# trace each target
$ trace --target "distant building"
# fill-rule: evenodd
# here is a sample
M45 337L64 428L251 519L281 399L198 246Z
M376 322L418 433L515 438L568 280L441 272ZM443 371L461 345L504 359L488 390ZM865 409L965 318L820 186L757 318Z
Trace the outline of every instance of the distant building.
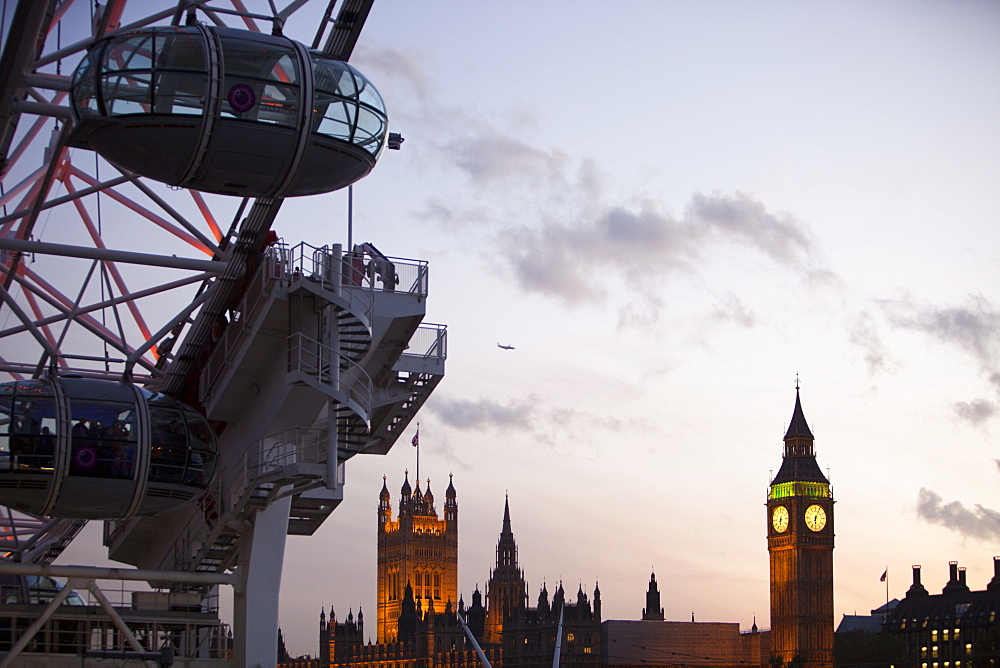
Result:
M428 479L426 491L421 493L420 482L413 491L406 475L401 491L398 517L393 520L389 492L384 480L378 507L377 580L377 642L382 643L396 642L399 637L398 624L406 588L410 586L416 607L422 612L434 609L441 613L449 603L453 608L458 602L458 507L455 488L450 477L444 507L444 517L439 519Z
M886 635L896 638L901 646L901 656L893 664L897 666L918 666L922 668L956 668L1000 665L1000 556L994 558L994 575L984 591L971 591L966 582L966 571L955 562L949 562L950 576L940 595L931 595L922 584L920 566L913 566L913 581L905 597L888 615L883 630Z
M835 633L834 644L835 665L846 668L852 666L888 666L894 664L902 655L901 646L897 639L881 632L887 616L899 603L898 599L894 599L871 611L870 615L843 615Z
M603 665L619 668L632 668L658 666L665 668L678 668L686 666L767 666L770 660L769 631L759 631L755 622L750 632L741 633L738 623L716 622L694 622L665 621L655 574L651 574L642 621L620 620L609 620L602 623Z
M880 633L887 617L888 613L894 609L899 603L899 599L892 599L892 600L875 609L871 610L870 615L850 615L844 614L834 633L839 634L849 633L859 631L870 633Z
M331 609L329 619L323 610L320 615L320 650L318 659L280 661L283 668L480 668L481 663L458 618L462 616L493 667L516 666L547 668L552 665L561 614L563 626L560 667L596 668L602 662L600 589L595 585L592 602L580 585L575 602L567 601L561 582L550 599L544 584L535 608L527 606L527 585L517 559L517 547L511 526L509 504L506 500L495 566L491 569L484 597L477 587L469 607L457 596L457 494L450 480L446 495L444 519L438 518L428 480L426 493L410 487L407 477L402 485L398 519L393 520L388 489L384 481L378 508L378 641L374 644L364 638L364 616L360 608L356 619L351 611L342 623Z
M602 623L605 664L622 668L636 666L736 666L744 663L739 623L656 621L651 620L637 621L610 620Z
M485 630L481 641L486 644L502 644L505 631L505 623L516 616L522 617L526 608L527 594L523 572L518 565L518 556L516 543L512 532L508 501L506 497L501 531L496 550L496 565L492 570L487 584Z
M592 604L580 585L575 603L567 602L562 583L557 586L550 604L546 585L542 586L536 608L527 607L527 586L517 560L517 548L511 527L509 504L505 499L504 517L497 549L497 563L488 581L484 647L502 646L501 665L546 668L552 666L561 611L563 624L560 666L581 668L601 666L601 604L599 587L595 586Z
M660 594L657 586L655 572L651 573L650 580L646 596L646 606L642 612L642 620L647 621L664 621L664 610L660 605Z

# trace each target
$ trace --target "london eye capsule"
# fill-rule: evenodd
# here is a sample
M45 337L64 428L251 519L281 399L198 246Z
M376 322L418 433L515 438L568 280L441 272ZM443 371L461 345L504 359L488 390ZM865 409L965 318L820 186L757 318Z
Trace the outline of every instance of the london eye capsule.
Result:
M260 197L279 197L317 194L343 188L370 173L386 143L387 115L380 94L356 68L284 37L220 27L195 25L180 27L159 27L126 32L100 41L91 48L74 73L71 88L72 111L76 122L69 144L92 149L119 168L171 185L221 194Z
M198 412L168 396L114 381L64 377L52 379L24 380L0 384L0 504L31 514L83 519L112 519L165 512L177 509L203 494L214 478L218 455L216 440L209 423Z

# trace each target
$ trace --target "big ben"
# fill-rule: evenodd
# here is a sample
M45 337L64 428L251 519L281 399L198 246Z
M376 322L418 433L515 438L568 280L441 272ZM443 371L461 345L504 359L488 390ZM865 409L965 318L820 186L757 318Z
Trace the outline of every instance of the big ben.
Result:
M768 548L770 559L771 663L802 665L811 667L832 666L834 629L833 598L834 501L829 482L816 461L814 450L814 438L804 416L796 382L796 399L792 418L784 438L784 449L782 465L770 484L767 503Z

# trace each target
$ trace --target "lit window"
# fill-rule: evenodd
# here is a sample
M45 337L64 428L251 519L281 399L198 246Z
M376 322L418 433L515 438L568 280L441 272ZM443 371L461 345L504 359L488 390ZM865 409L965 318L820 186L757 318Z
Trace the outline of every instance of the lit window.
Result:
M566 638L567 642L574 642L575 640L575 634L571 632L566 634Z
M967 655L971 655L972 653L972 644L968 642L965 646L965 654Z
M583 653L587 654L591 654L592 652L592 648L590 647L584 647L583 652Z
M932 642L936 642L938 639L938 631L936 630L932 630L931 633L931 638Z

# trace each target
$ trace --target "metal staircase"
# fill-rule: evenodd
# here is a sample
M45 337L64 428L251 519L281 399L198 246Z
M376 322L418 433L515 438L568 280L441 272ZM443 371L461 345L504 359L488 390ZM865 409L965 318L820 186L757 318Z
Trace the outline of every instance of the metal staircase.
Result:
M12 513L5 523L0 550L9 558L22 563L51 564L80 532L87 523L85 519L53 518L44 519L14 517ZM32 535L25 540L21 540L19 534L23 531Z
M447 346L446 327L439 325L420 325L426 302L427 263L384 258L352 253L342 254L339 247L314 248L302 243L294 248L272 247L215 342L200 379L200 398L209 418L238 422L242 413L259 414L271 409L280 419L262 418L266 423L281 425L275 434L252 442L238 462L228 461L215 489L207 491L173 535L178 538L161 550L158 568L183 571L227 571L236 565L242 544L254 525L254 515L278 499L292 497L287 534L311 535L343 500L344 461L359 453L386 454L443 377ZM111 542L149 533L130 523L122 523L123 537L111 532Z
M204 571L220 572L231 569L235 565L242 537L252 528L253 515L280 497L293 496L289 534L304 533L294 527L321 515L320 523L340 502L342 495L335 495L322 504L307 495L312 490L323 488L328 474L326 455L329 432L324 429L293 428L269 437L252 445L244 456L243 469L226 492L218 496L224 507L202 507L203 513L189 522L173 551L164 558L161 567L167 570ZM338 482L343 483L343 466L336 471ZM296 498L302 501L296 506Z

